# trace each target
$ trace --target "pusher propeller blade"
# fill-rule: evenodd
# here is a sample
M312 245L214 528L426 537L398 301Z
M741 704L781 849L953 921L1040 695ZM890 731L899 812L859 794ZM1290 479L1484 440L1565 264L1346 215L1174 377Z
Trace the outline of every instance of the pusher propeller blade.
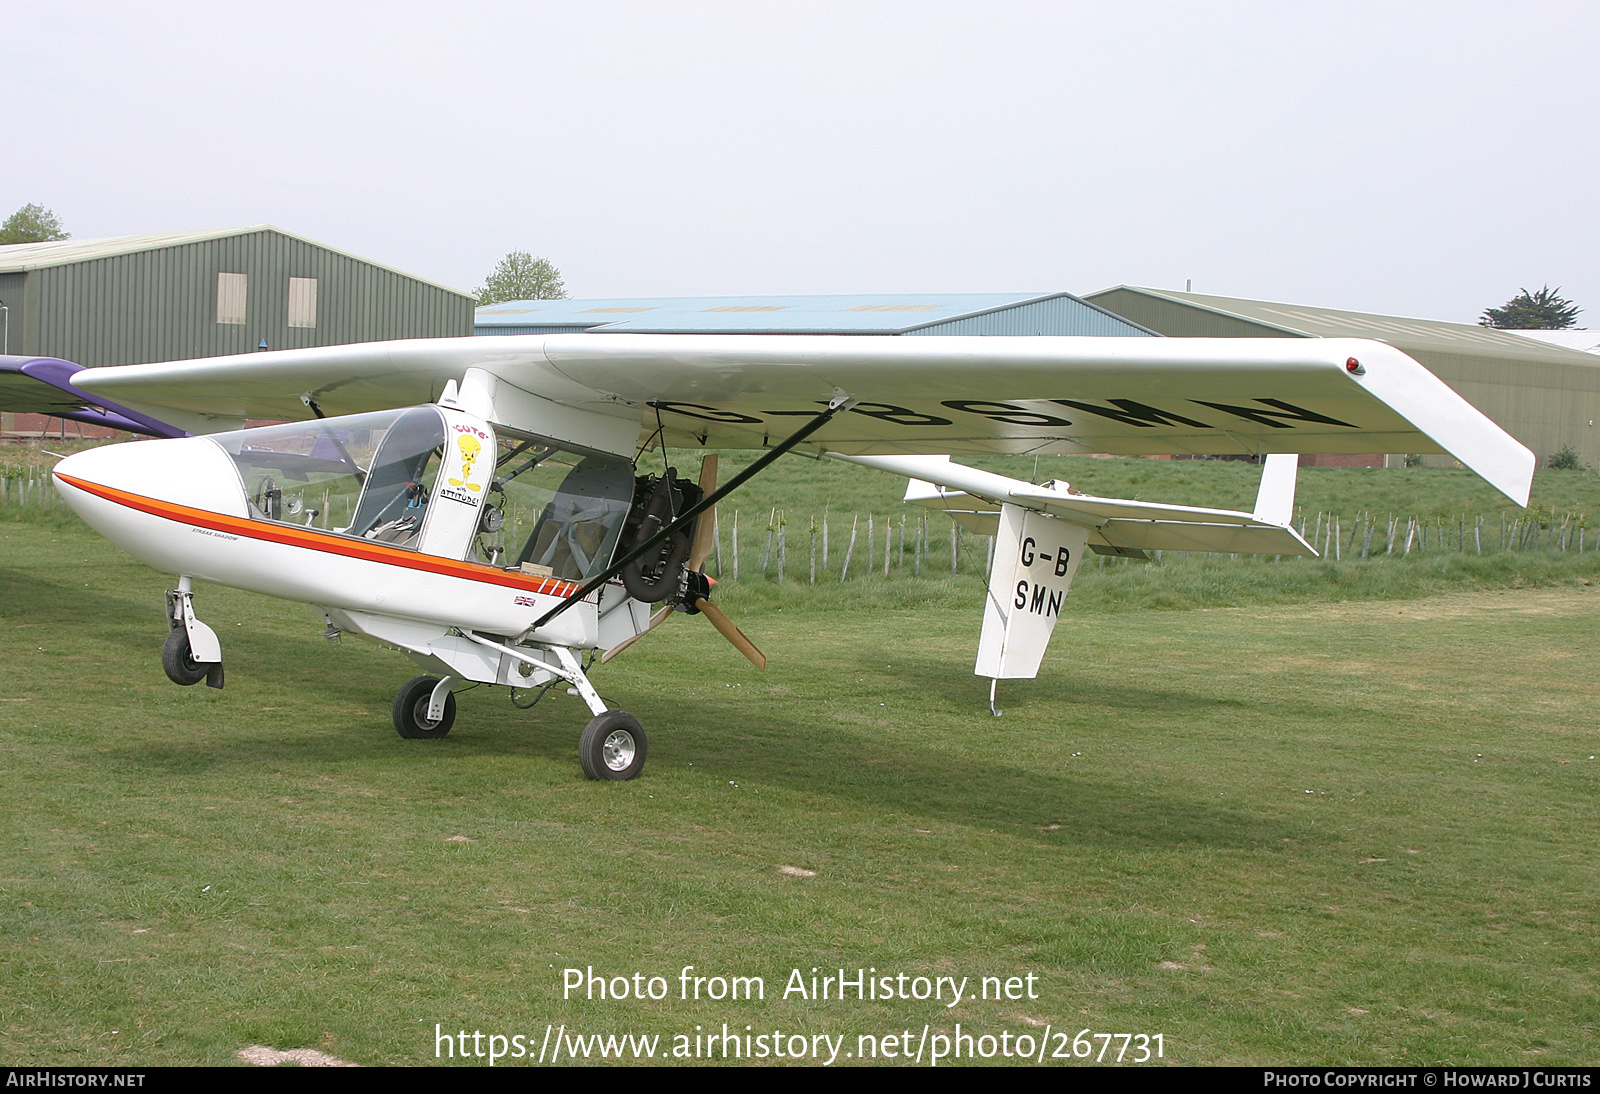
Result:
M697 519L695 536L689 556L688 568L702 573L706 562L715 549L715 506L700 514ZM718 457L714 454L703 457L699 485L703 498L716 491Z
M695 601L695 606L729 642L742 653L759 669L764 671L766 666L766 658L755 646L723 612L703 597Z
M666 620L675 610L673 606L669 604L656 612L651 618L646 628L635 635L621 642L607 650L600 658L601 663L605 664L618 655L635 642L649 633Z

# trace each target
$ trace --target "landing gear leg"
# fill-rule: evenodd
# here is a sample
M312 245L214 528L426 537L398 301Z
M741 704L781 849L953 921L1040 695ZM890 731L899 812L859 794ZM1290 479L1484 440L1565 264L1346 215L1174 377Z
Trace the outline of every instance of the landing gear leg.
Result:
M566 677L596 716L585 727L579 742L580 762L585 774L592 779L611 781L632 780L642 772L647 753L647 738L638 720L626 711L608 709L588 679L577 656L569 649L555 646L552 650L566 671Z
M647 740L638 720L625 711L609 710L589 680L578 657L572 649L559 646L539 647L554 656L555 662L535 657L527 651L487 639L464 629L461 634L475 643L498 650L514 659L543 670L567 682L589 707L594 717L587 725L580 739L580 761L586 775L599 780L631 780L641 773L646 758Z
M177 589L166 591L166 600L169 634L164 644L162 658L163 667L170 680L182 686L190 686L204 680L210 688L224 688L224 672L219 640L211 628L196 618L192 603L192 581L187 575L182 575Z

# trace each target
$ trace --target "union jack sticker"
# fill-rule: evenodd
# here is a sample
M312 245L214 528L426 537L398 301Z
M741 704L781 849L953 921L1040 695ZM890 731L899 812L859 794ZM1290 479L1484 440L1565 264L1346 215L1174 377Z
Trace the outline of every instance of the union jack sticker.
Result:
M526 596L518 596L514 598L516 606L527 607L536 607L536 602L532 597Z

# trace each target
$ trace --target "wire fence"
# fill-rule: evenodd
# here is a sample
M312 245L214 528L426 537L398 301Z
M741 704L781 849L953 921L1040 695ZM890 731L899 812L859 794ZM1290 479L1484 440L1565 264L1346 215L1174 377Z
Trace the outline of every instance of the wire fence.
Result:
M993 557L994 537L977 534L955 522L918 514L793 515L775 508L752 519L736 510L725 527L718 516L715 553L707 568L719 579L817 583L942 572L987 572ZM1271 555L1276 561L1317 564L1387 557L1404 558L1458 554L1600 551L1600 534L1590 533L1586 513L1529 511L1519 516L1479 514L1445 518L1359 512L1348 514L1320 511L1297 514L1295 528L1321 557ZM1149 561L1158 565L1166 558L1187 557L1201 552L1153 551ZM1099 554L1096 567L1138 560ZM792 562L791 539L800 553L798 565Z
M49 471L41 468L18 469L0 475L0 507L15 513L50 513L66 510L65 504L55 489Z

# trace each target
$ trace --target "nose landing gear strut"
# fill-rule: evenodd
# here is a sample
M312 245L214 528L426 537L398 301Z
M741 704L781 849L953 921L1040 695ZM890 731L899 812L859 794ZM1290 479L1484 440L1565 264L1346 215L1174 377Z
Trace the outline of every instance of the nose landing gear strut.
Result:
M166 591L166 609L170 629L162 651L162 667L170 680L182 686L190 686L204 680L209 687L220 689L224 687L224 672L219 640L211 628L196 618L192 604L192 585L190 577L180 575L179 588Z

